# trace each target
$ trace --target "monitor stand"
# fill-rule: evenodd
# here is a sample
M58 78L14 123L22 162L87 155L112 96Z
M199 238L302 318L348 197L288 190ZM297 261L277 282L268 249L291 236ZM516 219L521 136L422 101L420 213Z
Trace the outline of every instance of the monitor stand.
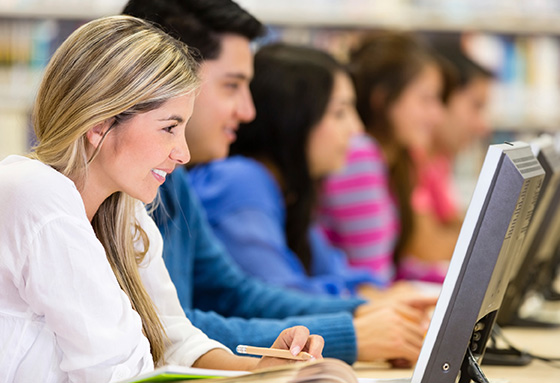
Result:
M482 363L483 365L498 366L525 366L531 363L533 359L530 355L518 350L508 348L502 349L490 347L487 347L484 358Z
M498 324L495 324L490 338L488 341L484 356L482 363L483 365L502 366L525 366L531 363L533 359L530 354L522 350L520 350L511 345L507 339L503 338L506 347L501 348L498 344L497 339L501 334Z
M543 293L545 300L553 302L558 301L560 301L560 292L557 291L552 288L548 287Z
M560 326L560 323L548 321L541 319L533 317L522 318L517 315L515 315L511 322L508 326L520 327L541 328L556 328Z

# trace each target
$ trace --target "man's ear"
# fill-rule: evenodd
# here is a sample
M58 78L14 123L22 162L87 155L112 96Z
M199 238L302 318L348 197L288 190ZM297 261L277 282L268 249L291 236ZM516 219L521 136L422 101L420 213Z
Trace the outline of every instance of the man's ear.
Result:
M86 132L86 137L88 141L93 147L93 148L97 149L100 143L102 142L103 138L112 125L113 119L109 119L105 121L97 124Z

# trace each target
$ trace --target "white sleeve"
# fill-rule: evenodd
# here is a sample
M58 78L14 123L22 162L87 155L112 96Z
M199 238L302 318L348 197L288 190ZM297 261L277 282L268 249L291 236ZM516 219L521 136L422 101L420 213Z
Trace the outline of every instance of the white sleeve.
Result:
M145 259L140 268L140 273L145 286L157 309L171 344L166 351L165 356L166 363L186 366L190 366L202 355L213 349L219 348L231 352L228 348L216 341L210 339L200 330L192 325L186 316L182 308L174 285L170 277L162 257L163 245L163 239L156 225L143 206L139 204L137 211L137 219L150 240L149 249Z
M20 294L38 318L44 317L45 326L52 330L62 353L60 368L68 373L69 381L90 382L103 382L120 380L154 368L148 340L142 333L140 316L132 309L129 299L120 287L107 260L105 252L87 221L68 216L59 216L49 220L33 234L25 252L27 256L19 286Z

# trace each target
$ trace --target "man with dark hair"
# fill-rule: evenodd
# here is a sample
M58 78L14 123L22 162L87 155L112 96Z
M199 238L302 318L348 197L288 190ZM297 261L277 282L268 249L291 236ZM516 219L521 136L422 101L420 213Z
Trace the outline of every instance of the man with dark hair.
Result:
M423 317L422 310L400 303L365 305L363 300L311 296L267 285L249 277L240 270L214 235L208 223L205 213L193 191L186 168L179 168L167 176L167 180L160 190L162 202L153 215L164 237L164 259L177 289L183 308L190 320L210 337L233 349L239 344L270 346L281 329L295 325L305 325L312 332L323 336L325 340L324 356L339 358L350 363L356 360L393 359L416 360L421 346L424 329L418 323ZM150 20L158 24L169 33L199 51L201 87L195 103L194 111L186 130L186 136L191 154L191 165L226 157L240 122L246 122L254 119L255 111L249 88L253 70L253 59L249 42L265 32L261 23L231 0L130 0L122 13Z
M222 43L221 39L223 34L231 34L240 36L250 41L265 34L265 28L259 21L232 1L213 0L191 1L185 1L181 2L160 0L150 1L138 1L130 0L122 13L149 20L157 24L168 33L200 52L197 61L212 60L219 58Z

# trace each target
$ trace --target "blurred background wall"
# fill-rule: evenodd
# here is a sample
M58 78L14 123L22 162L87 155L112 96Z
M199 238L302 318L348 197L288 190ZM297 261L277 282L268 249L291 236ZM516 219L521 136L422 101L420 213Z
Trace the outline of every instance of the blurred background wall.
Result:
M377 29L410 30L428 39L449 39L458 41L471 57L491 70L498 76L492 90L488 114L493 129L488 141L475 145L462 155L455 167L459 183L464 182L466 195L470 193L470 185L476 177L482 154L488 143L529 138L541 132L557 132L560 121L560 0L287 0L277 1L255 0L238 0L240 4L269 26L269 33L260 43L277 40L308 44L327 50L343 61L362 33ZM97 17L119 13L126 0L0 0L0 159L11 153L26 153L32 144L33 137L29 122L32 104L42 71L55 49L75 28L87 21Z

